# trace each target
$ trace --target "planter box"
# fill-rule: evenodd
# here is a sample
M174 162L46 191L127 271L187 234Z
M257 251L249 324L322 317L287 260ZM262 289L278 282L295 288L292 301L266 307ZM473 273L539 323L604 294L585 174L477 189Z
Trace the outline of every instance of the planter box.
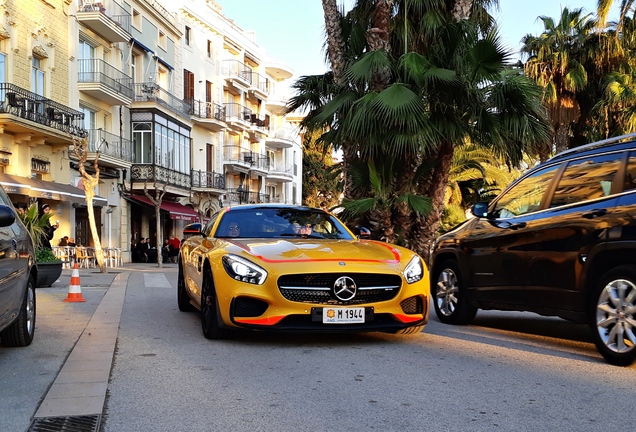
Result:
M37 275L36 288L46 287L50 287L61 275L63 262L54 262L50 263L38 262L37 265L38 271Z

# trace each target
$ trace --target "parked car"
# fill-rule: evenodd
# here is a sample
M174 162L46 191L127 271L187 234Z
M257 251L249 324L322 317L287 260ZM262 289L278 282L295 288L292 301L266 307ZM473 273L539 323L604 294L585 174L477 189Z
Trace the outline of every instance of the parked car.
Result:
M35 286L36 274L35 257L33 243L26 229L17 215L10 199L1 186L0 188L0 342L5 346L13 347L30 345L34 337L36 313L36 301Z
M200 310L204 337L213 339L229 337L234 329L335 332L378 331L400 333L416 333L423 329L428 319L430 294L427 268L422 258L410 250L389 244L358 238L336 218L323 210L298 206L263 204L225 208L213 215L200 232L186 239L180 250L177 296L179 309L183 311ZM364 236L369 231L358 229Z
M473 217L455 229L439 237L434 245L431 263L432 289L436 314L442 323L465 324L471 322L478 309L529 311L589 324L597 349L610 364L630 365L636 356L636 133L594 143L568 150L537 166L515 181L491 203L477 203L472 209Z

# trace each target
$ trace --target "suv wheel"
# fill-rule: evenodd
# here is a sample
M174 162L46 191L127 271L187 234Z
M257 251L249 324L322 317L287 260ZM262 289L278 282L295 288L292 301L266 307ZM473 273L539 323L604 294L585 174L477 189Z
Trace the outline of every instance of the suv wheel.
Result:
M35 285L31 276L29 276L25 293L19 314L15 321L1 333L2 344L8 347L22 347L30 345L34 337L36 313L36 304Z
M593 336L597 349L610 364L621 366L629 366L636 358L636 272L630 266L620 266L606 273L601 279L594 292L590 312L590 324Z
M471 322L476 314L477 308L469 304L467 296L467 290L462 281L456 260L447 260L439 266L434 278L435 282L432 287L436 314L440 321L447 324L467 324Z

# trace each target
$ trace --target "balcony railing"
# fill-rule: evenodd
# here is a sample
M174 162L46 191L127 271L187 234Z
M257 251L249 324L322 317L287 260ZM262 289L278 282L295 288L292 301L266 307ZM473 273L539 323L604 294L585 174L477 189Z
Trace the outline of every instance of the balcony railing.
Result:
M128 162L132 162L132 142L129 140L100 129L92 129L88 131L88 146L89 152L95 152L100 151L101 154L111 156Z
M134 89L135 93L134 98L135 102L155 102L178 115L188 118L192 110L192 106L185 101L176 97L155 83L149 82L144 83L134 84Z
M191 178L190 174L180 172L167 168L151 164L133 164L131 167L131 183L145 183L151 184L156 181L160 183L187 189L191 188Z
M254 152L253 152L248 148L237 146L229 145L231 146L223 146L223 160L227 162L238 162L244 165L251 166L257 164L257 159Z
M82 59L78 61L79 73L78 82L83 83L100 83L108 87L114 91L123 95L131 99L133 98L132 78L100 59Z
M260 91L265 94L269 94L270 84L269 79L255 72L252 72L252 77L251 81L252 87L256 88Z
M235 121L239 120L245 122L251 122L252 114L252 110L240 104L236 103L226 103L224 104L226 116L227 121Z
M223 73L226 77L233 78L237 78L241 80L250 85L252 84L252 69L248 66L237 60L223 60Z
M125 31L130 34L131 30L131 14L123 7L113 0L110 0L106 6L102 2L93 0L80 0L78 3L78 12L99 12L106 16Z
M270 203L270 196L266 194L261 193L254 191L245 190L241 188L232 188L227 190L226 199L231 203L239 204L258 203Z
M186 99L185 103L191 106L191 115L201 118L214 119L220 121L225 122L226 116L226 107L222 105L211 102L205 102L197 100L191 99Z
M191 182L193 187L209 188L218 189L225 189L225 178L224 174L213 172L207 172L199 170L192 170L192 178Z
M85 137L88 133L83 127L84 114L69 107L29 91L10 83L0 83L0 111L12 114L17 116L54 129L79 137Z

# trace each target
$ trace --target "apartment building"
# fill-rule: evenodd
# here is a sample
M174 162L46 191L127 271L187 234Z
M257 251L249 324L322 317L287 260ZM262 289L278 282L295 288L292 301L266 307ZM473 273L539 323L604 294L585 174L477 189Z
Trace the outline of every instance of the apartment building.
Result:
M85 169L90 173L96 160L100 170L100 181L93 204L103 246L121 247L125 261L131 260L130 247L141 237L150 238L152 244L160 244L162 237L179 236L186 223L205 219L222 206L250 202L300 202L302 152L297 131L284 118L284 99L276 93L276 85L292 76L290 69L271 60L253 38L222 15L222 9L212 0L182 0L160 2L156 0L0 0L0 181L15 202L47 203L57 212L61 225L54 240L67 234L86 246L92 244L78 160L70 149L74 139L86 139L90 153ZM154 203L161 202L158 221Z

